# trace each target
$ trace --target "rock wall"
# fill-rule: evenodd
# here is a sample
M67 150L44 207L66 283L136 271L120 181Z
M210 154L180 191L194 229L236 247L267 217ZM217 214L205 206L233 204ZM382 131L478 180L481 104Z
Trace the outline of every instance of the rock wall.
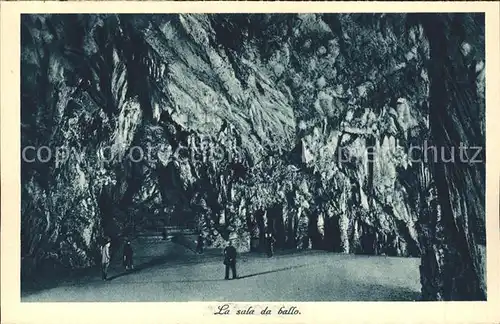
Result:
M432 292L430 278L442 282L444 278L434 277L429 261L447 263L445 256L428 257L442 245L456 244L447 238L448 229L440 226L442 211L432 193L442 194L444 187L434 188L429 167L412 159L411 146L420 145L436 131L429 127L429 106L436 105L431 91L436 71L427 71L427 62L433 59L433 39L425 34L427 20L405 15L367 14L250 15L27 15L22 17L22 145L35 161L22 163L22 270L25 277L57 268L88 267L97 261L99 238L107 234L117 243L125 236L161 226L194 224L202 233L208 246L221 247L230 237L241 252L260 248L266 232L274 233L278 248L306 249L311 248L340 252L422 257L423 294L431 299L448 298ZM59 151L44 163L34 154L43 146ZM484 84L475 88L481 96L479 111L484 111ZM437 243L432 239L438 230L445 236ZM484 120L476 125L484 132Z
M484 39L476 35L484 35L484 15L460 15L454 16L437 15L423 17L424 25L427 30L433 29L439 32L426 35L429 41L430 55L433 59L429 74L431 82L429 98L430 124L433 143L447 153L447 157L429 165L434 178L439 205L439 209L435 218L431 215L426 225L437 235L434 241L424 240L422 263L423 298L431 300L486 300L485 253L486 246L485 225L485 157L484 108ZM451 159L454 163L445 163ZM450 57L456 58L451 63Z

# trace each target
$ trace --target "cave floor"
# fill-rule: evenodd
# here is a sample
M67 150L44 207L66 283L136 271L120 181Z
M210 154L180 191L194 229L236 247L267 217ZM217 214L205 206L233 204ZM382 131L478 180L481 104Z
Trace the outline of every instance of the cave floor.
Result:
M135 271L125 273L117 261L110 267L109 276L111 280L103 282L97 269L89 269L86 274L77 278L63 280L52 284L52 288L41 290L21 293L21 302L79 302L100 301L104 302L121 301L137 302L186 301L407 301L418 300L420 294L419 269L420 260L416 258L404 258L380 256L347 255L318 251L277 252L273 258L267 258L264 254L248 253L240 255L237 267L238 274L241 278L237 280L224 280L224 269L220 250L208 250L202 255L197 255L182 246L169 242L159 241L144 241L136 246Z

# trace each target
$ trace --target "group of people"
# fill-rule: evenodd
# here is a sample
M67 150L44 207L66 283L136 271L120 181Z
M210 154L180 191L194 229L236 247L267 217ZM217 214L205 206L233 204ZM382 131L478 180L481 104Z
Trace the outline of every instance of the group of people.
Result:
M101 275L103 280L108 280L108 271L111 259L110 249L111 245L111 241L110 238L106 238L104 243L101 248ZM123 265L126 271L134 269L133 260L133 249L130 240L127 240L123 248Z
M231 271L232 275L232 279L238 279L236 271L236 263L237 253L236 249L233 245L232 240L229 240L228 244L224 249L223 253L224 257L223 262L225 266L225 280L229 280L229 272ZM111 241L110 238L106 238L103 245L101 247L101 272L103 280L108 280L108 271L111 259L110 249L111 245ZM126 240L123 250L123 265L126 271L134 269L133 258L133 249L130 240ZM272 235L269 232L265 237L267 242L266 247L268 257L272 257L274 253L274 245L276 241ZM199 254L203 253L203 237L200 233L197 239L196 252Z

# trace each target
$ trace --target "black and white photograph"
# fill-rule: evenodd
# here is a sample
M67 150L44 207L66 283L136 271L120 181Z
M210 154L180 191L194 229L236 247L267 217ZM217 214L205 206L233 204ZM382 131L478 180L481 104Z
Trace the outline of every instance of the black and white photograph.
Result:
M20 303L47 302L366 302L487 301L486 215L485 12L369 13L317 13L147 13L24 13L20 20L20 126L20 210Z

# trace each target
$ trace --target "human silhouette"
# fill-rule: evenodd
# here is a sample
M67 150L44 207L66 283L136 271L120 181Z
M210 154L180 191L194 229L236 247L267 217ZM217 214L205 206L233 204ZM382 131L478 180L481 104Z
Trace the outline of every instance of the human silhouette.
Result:
M224 250L224 254L225 276L225 280L229 280L229 270L231 267L232 275L232 279L237 279L236 268L236 258L237 254L236 250L232 244L232 241L229 241L228 245Z
M274 254L274 245L276 241L270 232L266 235L267 241L267 253L268 257L272 257Z
M107 280L108 268L109 268L110 260L110 248L111 242L109 238L106 238L104 243L102 247L101 248L101 254L102 258L101 259L101 268L102 278L103 280Z
M128 239L123 250L123 259L124 265L126 270L129 270L133 269L133 250L131 244L131 243Z
M201 233L198 235L197 242L196 251L198 254L202 254L203 252L203 237Z

